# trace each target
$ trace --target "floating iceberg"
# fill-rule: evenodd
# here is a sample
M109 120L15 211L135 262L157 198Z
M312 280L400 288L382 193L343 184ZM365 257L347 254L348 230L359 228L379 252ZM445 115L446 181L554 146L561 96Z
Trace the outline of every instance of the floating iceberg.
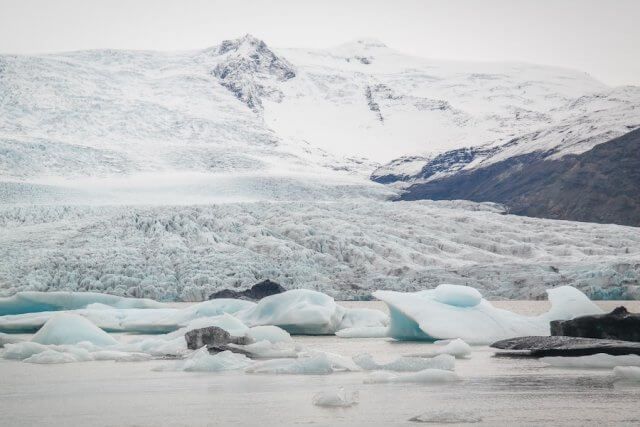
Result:
M411 357L399 357L387 363L379 363L374 360L372 354L362 354L353 357L354 362L361 368L365 370L380 370L402 372L415 372L427 369L451 370L455 370L455 359L453 356L444 354L431 358Z
M91 360L91 355L87 352L86 357L80 357L76 354L68 352L60 352L53 350L47 350L35 354L23 360L23 362L27 363L44 364L51 364L70 363Z
M432 357L445 354L453 356L456 358L467 358L471 353L471 346L461 339L457 338L458 339L450 340L436 341L432 347L427 352L411 355L418 357Z
M625 382L629 382L640 383L640 367L624 366L616 366L613 370L615 377L617 381Z
M454 372L448 370L434 369L426 369L421 371L405 374L398 374L386 371L377 371L370 374L364 379L364 383L389 383L393 382L400 383L447 383L461 380L461 378Z
M10 335L11 334L0 333L0 348L4 347L5 344L10 344L17 343L25 340L22 339L22 338Z
M575 357L544 357L539 359L544 363L554 367L584 369L611 369L617 366L631 366L640 367L640 355L612 355L600 353L592 355Z
M277 326L293 334L304 334L313 335L334 334L339 327L345 312L344 308L336 304L333 298L325 294L310 290L296 289L264 298L254 307L236 314L244 323L250 326L269 325Z
M450 411L430 411L410 418L409 421L421 423L434 424L440 425L441 424L452 424L475 423L481 422L482 418L477 416L470 412Z
M286 343L280 342L276 343L272 343L266 340L260 341L246 345L228 344L230 348L236 349L251 356L251 357L259 359L280 358L297 358L300 351L300 348L290 343Z
M598 314L603 312L581 292L571 286L564 286L547 291L552 307L550 311L539 316L527 317L505 310L496 308L484 299L477 300L475 289L456 285L440 285L434 290L406 293L390 291L377 291L372 294L387 304L390 312L389 336L401 340L435 340L460 338L469 343L476 344L489 344L498 340L527 335L550 335L549 321L559 319L567 319L586 314Z
M324 407L349 407L358 403L359 398L359 394L357 391L347 392L342 386L335 391L326 391L318 393L314 396L312 401L314 405Z
M84 308L93 303L98 303L116 308L139 308L143 309L152 308L161 308L166 306L163 304L149 299L127 298L105 294L89 292L20 292L8 298L0 298L0 316L7 315L51 311L72 310Z
M105 346L114 345L119 342L85 318L74 314L61 313L54 316L46 322L42 328L32 337L32 342L43 344L63 345L64 344L76 344L82 342L89 342L98 346Z

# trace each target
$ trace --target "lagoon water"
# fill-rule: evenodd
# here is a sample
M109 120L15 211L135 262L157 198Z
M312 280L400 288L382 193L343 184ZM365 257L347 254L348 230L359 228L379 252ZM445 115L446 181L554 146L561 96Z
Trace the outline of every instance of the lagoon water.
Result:
M640 425L640 386L615 384L611 370L560 369L547 366L537 359L496 357L489 347L474 347L471 358L456 361L456 372L464 379L460 382L448 384L363 384L366 373L335 373L328 375L261 375L238 372L209 373L152 371L152 367L168 363L161 361L115 363L111 361L45 365L0 360L0 426L38 425L93 426L131 426L258 425L263 426L308 425L326 426L343 425L368 426L421 425L409 419L419 415L437 416L440 421L456 421L454 415L461 414L469 421L480 419L478 425ZM398 342L386 339L344 339L333 336L299 336L294 339L304 346L351 356L366 352L381 360L428 351L432 343ZM324 408L312 405L313 396L318 392L334 390L339 387L359 392L359 404L349 408ZM547 301L504 301L494 305L525 314L537 314L549 308ZM640 311L640 302L602 302L605 311L622 304L632 311ZM345 306L384 308L379 302L343 302Z

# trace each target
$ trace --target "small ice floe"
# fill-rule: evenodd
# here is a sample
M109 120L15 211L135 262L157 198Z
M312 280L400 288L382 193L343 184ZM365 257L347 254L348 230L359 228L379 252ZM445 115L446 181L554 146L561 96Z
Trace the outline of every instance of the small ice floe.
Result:
M281 328L271 325L265 325L263 326L255 326L249 329L248 330L245 335L254 342L267 341L271 343L289 343L294 342L290 334Z
M245 345L231 344L227 344L231 351L238 351L248 355L253 358L259 359L282 358L297 358L302 348L292 343L279 342L273 343L266 340L261 341Z
M447 370L451 371L455 369L455 359L453 356L444 354L436 356L432 358L412 357L399 357L387 363L379 363L374 360L371 354L361 354L353 357L353 361L361 368L365 370L381 370L403 372L415 372L427 369L432 369Z
M612 369L618 366L633 366L640 367L640 355L612 355L600 353L592 355L576 357L544 357L539 359L544 363L553 367L583 369Z
M218 372L222 371L243 369L251 364L251 360L245 356L241 354L234 353L230 351L225 351L211 355L205 346L200 349L195 351L185 359L169 364L153 368L154 371L176 371L199 372Z
M640 384L640 367L634 366L616 366L613 370L616 381L623 382L627 382L636 383Z
M364 383L435 383L449 383L462 380L456 373L448 370L436 369L426 369L421 371L405 374L398 374L386 371L375 371L370 374L364 379Z
M333 408L340 407L344 408L353 406L357 404L359 400L359 395L358 391L347 392L343 387L339 387L336 391L324 391L314 395L312 401L314 405L324 407L331 407Z
M447 411L430 411L416 416L409 419L409 421L421 423L444 424L478 423L482 421L482 418L475 415L469 412Z
M1 333L0 334L0 348L4 347L5 344L12 344L24 341L24 339L9 334Z

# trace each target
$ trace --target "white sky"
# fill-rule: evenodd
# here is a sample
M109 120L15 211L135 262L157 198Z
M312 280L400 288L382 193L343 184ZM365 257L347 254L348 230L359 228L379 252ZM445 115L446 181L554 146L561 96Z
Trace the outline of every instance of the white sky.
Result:
M0 53L34 53L97 48L116 48L170 50L203 48L250 32L275 47L328 47L362 37L376 38L398 50L423 57L489 61L513 60L568 67L588 72L605 83L612 85L631 84L640 85L640 0L445 0L439 1L417 0L313 0L234 0L214 1L192 0L0 0Z

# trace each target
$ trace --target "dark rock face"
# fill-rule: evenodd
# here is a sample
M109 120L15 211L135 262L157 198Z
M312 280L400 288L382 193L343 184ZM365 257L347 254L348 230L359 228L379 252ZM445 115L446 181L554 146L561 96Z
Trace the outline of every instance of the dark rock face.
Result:
M570 320L551 322L551 335L556 336L563 336L619 340L640 342L640 315L630 313L622 306L617 308L610 313L602 315L597 315L583 316Z
M215 326L208 327L192 330L185 334L185 339L189 349L195 350L205 346L211 351L212 349L216 352L227 350L231 350L231 348L227 348L229 344L245 345L249 343L246 337L236 337L232 336L225 330Z
M640 226L640 128L578 155L568 155L556 160L546 159L554 152L538 152L513 157L482 168L459 172L447 177L413 185L401 196L401 200L416 200L420 199L449 200L461 199L479 202L489 201L506 205L512 214L546 218ZM461 149L446 153L430 162L420 174L420 178L427 178L440 169L450 170L453 164L465 165L473 159L491 154L478 149Z
M238 291L226 289L210 294L209 299L229 298L236 299L255 300L259 300L265 297L287 291L279 284L267 279L253 286L249 289L242 291Z
M534 357L557 356L584 356L602 353L613 355L622 355L635 354L640 355L640 343L617 340L587 338L560 336L529 336L503 340L493 343L491 347L503 350L520 351L527 351L529 355Z

